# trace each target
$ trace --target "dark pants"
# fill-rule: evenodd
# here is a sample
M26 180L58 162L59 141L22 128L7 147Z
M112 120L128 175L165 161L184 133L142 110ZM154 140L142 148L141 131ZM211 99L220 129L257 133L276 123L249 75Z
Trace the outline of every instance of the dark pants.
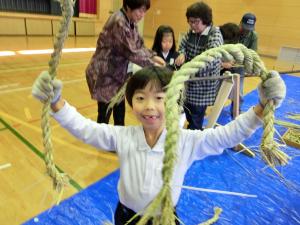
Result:
M132 210L128 208L119 202L116 209L114 217L115 221L115 225L123 225L127 223L127 221L131 219L131 218L137 213ZM134 225L138 223L138 222L141 218L141 216L138 216L131 222L127 225ZM179 221L177 219L175 222L176 225L180 225ZM146 225L152 225L152 222L150 221L146 223L148 224ZM176 218L177 217L178 217L176 213L175 211Z
M114 106L112 110L107 111L109 103L102 102L98 102L98 113L97 122L100 123L104 123L108 124L112 111L113 111L114 126L115 125L120 125L124 126L125 110L125 100L119 103L120 104Z
M188 124L187 128L193 130L203 130L203 123L207 106L199 106L193 105L189 103L185 103L184 107L185 115L186 113L186 118L188 122Z

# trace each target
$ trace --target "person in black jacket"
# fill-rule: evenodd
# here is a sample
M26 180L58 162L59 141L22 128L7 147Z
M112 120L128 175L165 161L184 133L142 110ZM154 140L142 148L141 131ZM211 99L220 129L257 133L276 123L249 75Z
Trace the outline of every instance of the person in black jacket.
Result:
M175 36L172 27L166 25L162 25L158 27L158 28L155 35L153 46L152 45L152 50L156 52L158 56L159 56L165 60L166 64L169 69L174 70L178 69L178 66L175 65L175 60L178 56L179 54L176 50Z

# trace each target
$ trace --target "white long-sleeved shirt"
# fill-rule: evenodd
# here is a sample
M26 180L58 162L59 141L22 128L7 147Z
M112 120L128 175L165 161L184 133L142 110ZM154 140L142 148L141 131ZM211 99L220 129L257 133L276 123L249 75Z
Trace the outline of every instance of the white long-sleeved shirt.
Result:
M118 184L118 192L121 203L136 212L140 212L153 200L160 190L162 186L162 172L164 152L164 143L166 136L166 129L163 131L154 147L150 148L146 141L142 126L116 126L104 124L99 124L91 120L84 117L77 112L75 108L71 106L66 102L63 108L59 111L53 114L54 118L66 129L75 136L86 143L107 151L114 150L117 152L120 164L120 178ZM224 126L221 126L214 129L207 129L203 131L180 129L177 155L178 153L178 159L174 169L174 173L172 181L172 195L174 206L177 204L181 190L180 186L183 184L185 173L194 161L203 159L208 156L221 154L225 148L233 147L248 137L262 124L260 119L256 115L252 108L242 114L233 121Z

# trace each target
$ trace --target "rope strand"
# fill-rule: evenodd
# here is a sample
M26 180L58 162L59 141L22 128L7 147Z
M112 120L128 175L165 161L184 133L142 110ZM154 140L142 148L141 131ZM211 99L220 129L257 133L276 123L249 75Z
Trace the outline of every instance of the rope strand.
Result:
M54 188L59 194L57 205L59 203L62 196L63 190L65 186L69 184L69 177L65 174L58 171L53 161L53 147L51 139L51 135L50 118L49 112L51 111L50 106L53 96L51 96L44 105L42 111L42 116L41 123L43 139L44 151L45 153L44 158L47 170L48 175L53 179L53 184ZM59 33L56 35L56 39L54 45L54 51L51 55L49 63L49 73L52 79L55 79L57 67L59 63L60 58L65 39L67 38L68 30L71 19L73 15L73 8L74 2L71 0L61 0L62 18L60 25ZM51 81L49 84L53 88Z

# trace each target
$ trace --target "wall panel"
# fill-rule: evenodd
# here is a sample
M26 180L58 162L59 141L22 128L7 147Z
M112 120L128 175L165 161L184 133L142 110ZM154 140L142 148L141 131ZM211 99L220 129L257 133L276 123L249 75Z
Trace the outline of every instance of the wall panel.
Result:
M25 23L24 19L18 18L7 18L3 17L5 18L0 18L0 35L26 35L25 24Z
M52 35L52 25L51 20L47 20L33 19L26 19L27 36L28 35Z
M94 36L95 34L95 22L89 22L77 21L75 22L76 30L76 35L81 36Z

